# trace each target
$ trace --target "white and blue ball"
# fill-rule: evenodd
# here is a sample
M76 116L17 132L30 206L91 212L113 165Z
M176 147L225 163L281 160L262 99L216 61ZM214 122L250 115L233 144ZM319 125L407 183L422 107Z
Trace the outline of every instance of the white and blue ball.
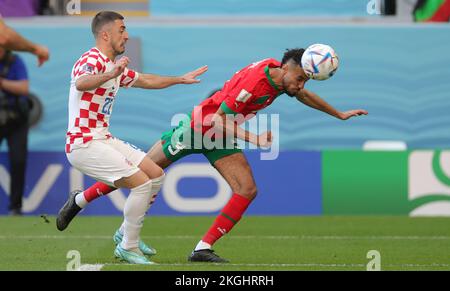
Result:
M310 79L319 80L325 80L333 76L337 70L339 65L339 59L333 48L328 45L322 44L313 44L306 49L301 59L302 67L306 74Z

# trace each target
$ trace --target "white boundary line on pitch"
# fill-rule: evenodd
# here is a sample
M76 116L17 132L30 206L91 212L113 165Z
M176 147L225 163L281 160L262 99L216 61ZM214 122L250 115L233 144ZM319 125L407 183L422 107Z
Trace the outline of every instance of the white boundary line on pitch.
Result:
M264 263L256 264L258 263L236 264L221 264L207 263L203 264L191 263L156 263L153 265L148 265L148 267L157 266L178 266L182 267L193 266L207 266L205 265L214 266L230 266L243 267L241 266L250 267L364 267L364 264L317 264L313 263L307 264L284 264ZM120 264L112 263L107 263L103 264L84 264L79 267L76 271L99 271L105 266L145 266L143 265L130 264L124 263Z
M328 264L310 263L298 264L282 263L278 264L270 263L249 263L245 264L207 264L209 265L231 266L242 267L341 267L346 268L361 267L365 267L365 264ZM142 266L124 263L122 264L107 263L105 264L84 264L79 267L76 271L100 271L105 266ZM433 263L431 264L392 264L382 265L385 267L450 267L450 264L441 264ZM153 266L179 266L183 267L190 266L195 266L198 264L192 263L157 263ZM206 264L199 264L199 266L205 266ZM148 265L150 267L153 265Z
M80 266L76 271L100 271L104 266L104 264L84 264Z
M298 239L303 240L360 240L429 240L450 240L450 236L349 236L319 235L291 236L279 235L271 235L269 236L265 235L261 236L245 235L231 235L235 239L262 239L285 240L294 240ZM102 235L26 235L22 236L6 235L0 235L0 239L112 239L112 236ZM143 236L140 238L147 239L198 239L201 235L157 235L153 236Z

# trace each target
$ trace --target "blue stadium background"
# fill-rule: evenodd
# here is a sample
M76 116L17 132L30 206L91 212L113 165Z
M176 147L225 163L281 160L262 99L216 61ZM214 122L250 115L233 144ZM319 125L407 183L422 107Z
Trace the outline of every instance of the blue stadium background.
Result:
M288 27L266 26L162 26L142 27L131 22L128 27L132 37L142 38L143 62L143 71L166 75L181 74L207 63L209 70L202 78L202 83L194 86L179 86L159 91L145 91L136 89L122 90L114 108L111 129L114 134L145 149L170 127L171 116L176 113L186 113L213 90L218 88L238 70L252 62L269 57L280 58L286 48L303 47L313 43L325 42L333 46L340 56L341 64L338 73L331 79L325 82L310 81L307 86L341 110L363 107L369 111L369 116L344 122L331 118L299 104L285 95L275 102L265 113L280 113L280 141L282 150L360 149L366 140L380 139L401 140L406 142L409 148L444 148L450 144L449 113L450 67L446 64L450 63L450 26L390 26L386 25L336 26L293 25ZM67 124L67 99L71 68L79 56L94 44L89 29L86 24L84 27L16 27L25 36L45 43L52 51L51 62L42 68L37 68L32 56L24 55L29 68L32 90L41 97L45 108L44 121L31 133L30 149L40 151L62 151L64 144L64 137Z

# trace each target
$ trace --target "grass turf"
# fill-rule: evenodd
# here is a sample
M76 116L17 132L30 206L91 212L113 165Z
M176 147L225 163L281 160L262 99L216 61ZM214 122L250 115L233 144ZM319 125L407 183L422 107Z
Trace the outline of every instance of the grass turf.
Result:
M418 218L378 216L328 217L245 217L233 231L213 246L219 255L230 260L230 264L217 265L193 263L187 263L187 256L211 224L213 217L147 217L142 234L143 239L157 249L158 253L153 259L159 265L141 266L124 264L116 260L113 255L114 245L112 241L112 235L121 222L121 217L93 217L81 216L76 218L65 232L60 232L56 230L54 217L49 217L47 222L41 217L30 216L26 217L0 217L0 270L66 270L66 266L70 259L66 257L69 250L77 250L81 255L81 264L103 264L102 270L177 270L190 271L209 270L213 271L224 270L235 271L246 270L365 270L369 260L366 256L369 250L376 250L381 253L381 270L450 270L450 231L448 218Z

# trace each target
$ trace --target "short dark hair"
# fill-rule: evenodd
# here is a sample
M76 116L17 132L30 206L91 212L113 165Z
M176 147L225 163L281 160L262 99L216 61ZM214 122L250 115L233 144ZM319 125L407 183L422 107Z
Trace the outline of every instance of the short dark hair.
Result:
M303 55L305 51L305 49L301 48L297 48L293 49L286 49L286 51L283 56L281 64L283 65L289 61L292 60L301 67L301 60Z
M114 21L117 20L123 20L124 18L121 14L111 11L104 11L97 13L95 17L93 18L91 26L92 32L96 38L99 32L104 25Z

